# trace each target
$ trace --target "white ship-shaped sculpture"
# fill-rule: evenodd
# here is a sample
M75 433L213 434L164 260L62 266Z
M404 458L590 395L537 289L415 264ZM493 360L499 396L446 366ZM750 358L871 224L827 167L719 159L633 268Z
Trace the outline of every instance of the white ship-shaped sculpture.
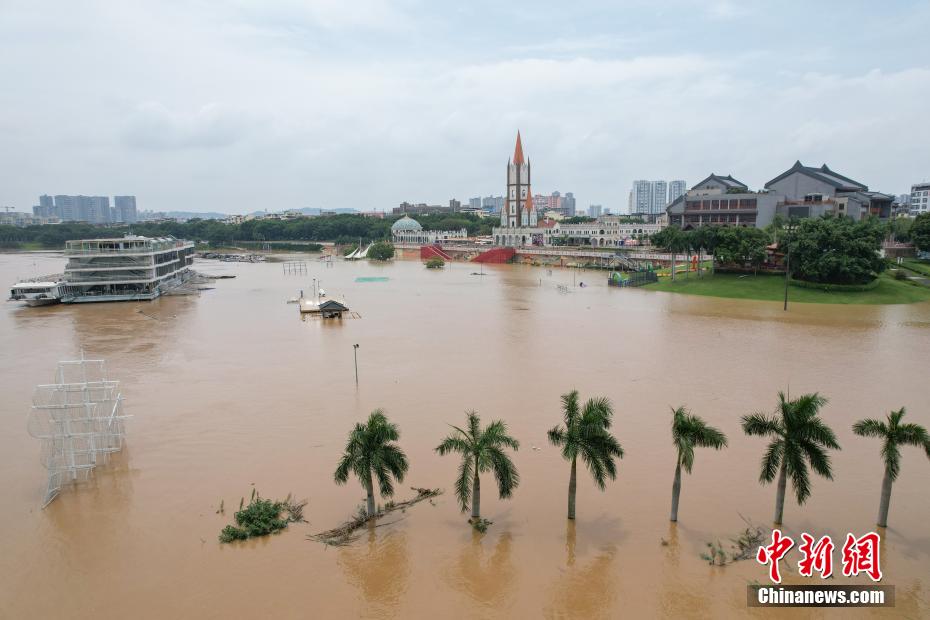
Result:
M57 496L64 485L88 479L96 466L107 462L109 455L122 449L125 434L124 421L128 416L123 414L119 382L108 379L105 360L99 359L86 359L82 350L81 359L59 361L54 382L36 386L27 425L29 435L42 441L41 459L48 471L48 481L42 507L46 507Z
M374 243L370 243L363 251L361 248L361 243L357 249L345 257L346 260L358 260L367 258L368 253L373 244Z

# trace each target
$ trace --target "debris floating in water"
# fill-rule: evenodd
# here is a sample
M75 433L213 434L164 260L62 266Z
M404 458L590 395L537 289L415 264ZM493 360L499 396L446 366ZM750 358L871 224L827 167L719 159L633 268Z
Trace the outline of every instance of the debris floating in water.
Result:
M316 534L308 535L307 539L333 546L344 546L357 539L355 532L371 520L376 518L385 516L397 510L403 510L424 500L433 498L443 493L442 489L432 489L411 487L417 494L415 498L395 504L390 502L374 516L370 517L364 512L353 519L344 523L336 528Z

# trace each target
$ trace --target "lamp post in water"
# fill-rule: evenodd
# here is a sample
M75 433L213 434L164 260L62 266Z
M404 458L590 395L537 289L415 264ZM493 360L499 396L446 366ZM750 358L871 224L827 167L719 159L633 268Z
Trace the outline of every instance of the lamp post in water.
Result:
M357 355L357 351L359 347L359 344L354 344L353 347L355 367L355 376L356 384L358 387L358 378Z

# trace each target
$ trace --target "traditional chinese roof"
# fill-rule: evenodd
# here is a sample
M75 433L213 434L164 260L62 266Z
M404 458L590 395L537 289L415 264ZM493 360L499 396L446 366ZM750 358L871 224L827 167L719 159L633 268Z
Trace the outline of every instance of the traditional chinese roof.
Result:
M514 154L512 162L515 165L522 165L525 163L520 132L518 131Z
M713 173L706 178L692 187L693 190L712 180L720 183L729 189L748 189L747 185L737 180L730 175L724 176Z
M780 175L771 180L765 184L766 188L775 183L795 173L800 173L828 184L840 191L855 191L868 190L867 186L833 171L824 163L820 168L805 166L798 160L792 167Z

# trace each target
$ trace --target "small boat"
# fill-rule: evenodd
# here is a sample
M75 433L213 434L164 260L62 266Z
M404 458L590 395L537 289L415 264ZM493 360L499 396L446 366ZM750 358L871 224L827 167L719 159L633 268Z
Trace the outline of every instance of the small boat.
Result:
M58 304L61 300L61 287L64 283L55 276L44 276L36 279L19 281L11 287L11 294L8 301L22 301L31 307Z

